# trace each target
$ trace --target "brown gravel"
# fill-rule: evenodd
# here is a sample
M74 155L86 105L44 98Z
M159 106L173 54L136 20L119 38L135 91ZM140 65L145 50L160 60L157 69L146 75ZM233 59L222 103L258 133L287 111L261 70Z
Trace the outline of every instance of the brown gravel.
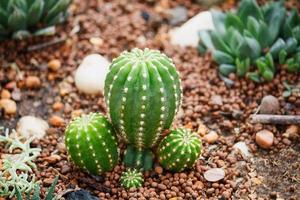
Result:
M270 125L250 124L248 120L249 115L255 112L264 96L274 95L279 101L279 114L300 114L300 98L294 94L287 98L281 97L284 90L283 82L287 81L291 84L299 83L299 76L287 73L284 69L280 69L272 82L258 85L245 79L239 79L233 74L229 75L232 82L223 82L218 75L215 64L211 62L211 55L200 57L195 49L191 48L184 49L172 46L168 40L167 32L171 27L167 24L164 10L180 5L187 7L189 17L194 15L202 8L188 0L168 1L164 0L144 2L135 0L101 1L92 0L86 1L75 0L71 8L73 12L67 24L58 27L58 32L55 36L34 38L26 41L8 41L0 44L0 91L7 90L17 105L16 116L13 117L4 112L0 112L0 124L14 129L16 122L21 116L32 114L48 120L52 127L48 130L45 138L36 141L34 145L42 148L42 155L37 159L38 169L34 172L43 183L42 192L46 192L46 188L58 174L59 182L55 192L61 194L69 187L79 187L88 190L102 199L238 199L277 198L299 197L300 185L298 176L294 177L299 151L299 137L287 137L282 135L287 127ZM93 111L106 113L103 95L89 96L82 94L75 89L73 76L76 68L87 54L98 53L112 59L124 50L135 47L147 47L161 50L172 58L180 72L184 94L183 105L173 126L186 126L196 131L203 137L207 136L212 130L219 134L214 143L203 142L203 154L193 168L182 173L173 173L157 170L145 173L145 182L142 188L127 191L119 185L120 174L125 168L120 163L113 171L100 176L91 176L75 167L72 163L68 162L64 141L64 127L72 117ZM258 147L255 141L256 132L265 129L270 130L274 135L272 150L266 151ZM207 182L202 174L212 168L222 168L225 172L225 178L215 183ZM257 162L245 158L233 150L233 144L243 140L249 147ZM58 38L68 37L65 42L37 51L27 51L28 47ZM294 165L290 167L280 161L280 165L270 164L261 169L262 162L272 162L278 153L285 162L293 161ZM140 11L147 12L150 17L147 22ZM282 174L281 167L290 175L286 180ZM36 77L32 84L27 85L28 77ZM221 8L231 8L227 4ZM279 183L284 179L284 187ZM13 62L18 68L11 67ZM292 149L293 153L284 154ZM269 176L278 182L273 182ZM290 188L287 193L286 188Z

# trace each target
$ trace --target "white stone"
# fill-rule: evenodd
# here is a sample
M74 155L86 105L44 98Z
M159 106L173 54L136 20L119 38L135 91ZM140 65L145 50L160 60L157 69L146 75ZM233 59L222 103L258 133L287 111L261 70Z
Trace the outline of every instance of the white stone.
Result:
M252 156L251 155L251 152L250 154L249 149L245 142L236 142L238 143L234 144L233 148L236 150L240 151L241 152L243 156L248 157Z
M201 12L189 20L180 27L178 28L171 29L169 33L170 37L171 44L176 45L180 45L178 46L184 47L188 46L197 47L198 45L199 38L198 33L200 30L213 30L214 28L211 12L207 11L203 11L205 12Z
M101 92L103 92L104 88L105 79L107 74L109 70L109 65L111 64L107 59L102 56L98 54L93 54L86 56L78 68L75 73L75 83L77 88L81 91L87 94L97 94Z
M48 123L42 119L32 116L23 116L18 122L17 127L17 131L20 135L20 136L25 138L28 139L32 137L39 139L43 138L46 133L46 131L49 127Z

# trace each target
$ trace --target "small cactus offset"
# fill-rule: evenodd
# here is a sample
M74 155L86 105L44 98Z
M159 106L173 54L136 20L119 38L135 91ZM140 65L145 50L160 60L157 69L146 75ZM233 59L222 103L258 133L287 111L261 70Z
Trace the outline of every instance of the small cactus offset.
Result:
M171 133L165 137L161 142L158 147L158 159L161 165L166 169L174 172L178 172L188 168L191 168L199 157L201 153L202 144L200 137L196 134L187 129L181 128L169 132Z
M137 150L134 154L140 153L139 151L153 147L159 139L163 130L168 129L171 125L175 115L179 107L181 99L181 91L179 75L175 67L170 58L156 50L151 50L146 48L146 50L134 49L130 52L124 51L118 58L114 59L110 67L110 71L107 76L105 82L105 97L111 119L114 126L122 138L129 144L135 146Z
M90 114L75 118L68 126L66 130L65 142L67 147L68 152L71 158L75 164L93 174L101 174L104 172L110 171L114 168L118 161L118 150L117 141L114 130L112 126L108 120L101 114L97 113L90 113Z
M41 35L52 34L55 30L52 26L60 22L64 21L67 15L67 9L71 1L72 0L0 0L0 40L6 39L11 37L15 38L20 39L33 35Z
M135 169L128 169L127 171L122 173L120 180L121 185L125 188L128 189L133 188L137 188L141 187L144 181L142 173L138 171Z

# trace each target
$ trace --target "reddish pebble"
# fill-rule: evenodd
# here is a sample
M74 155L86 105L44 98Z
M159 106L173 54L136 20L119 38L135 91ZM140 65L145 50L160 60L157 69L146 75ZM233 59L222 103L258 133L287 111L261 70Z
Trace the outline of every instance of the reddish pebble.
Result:
M268 149L272 146L274 140L274 136L273 133L268 130L262 130L256 133L255 142L256 140L256 142L261 148Z

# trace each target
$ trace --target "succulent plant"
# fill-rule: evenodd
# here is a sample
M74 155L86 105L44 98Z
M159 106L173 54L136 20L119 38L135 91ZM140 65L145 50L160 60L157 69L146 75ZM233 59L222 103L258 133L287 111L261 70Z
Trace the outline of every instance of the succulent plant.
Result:
M60 22L64 21L67 15L67 8L72 0L0 0L0 40L9 38L11 37L21 39L28 36L32 35L43 35L53 33L55 30L54 25Z
M127 171L122 173L120 180L121 185L125 188L128 189L133 188L137 188L141 187L144 181L142 173L135 169L128 169Z
M287 69L292 72L298 72L300 69L299 62L300 42L300 17L297 13L296 8L288 12L281 1L277 2L272 2L260 7L255 0L242 0L236 12L231 12L223 13L219 11L212 11L213 21L216 29L212 31L200 31L199 35L200 39L198 49L200 53L204 53L208 50L212 51L213 58L219 65L219 71L222 76L227 76L231 73L236 73L241 77L247 76L252 80L258 82L272 80L276 72L276 65L273 63L278 61L282 65L287 66Z
M191 168L199 157L201 153L202 144L200 137L196 134L187 129L179 128L180 129L173 130L163 139L159 145L157 150L158 158L159 163L166 169L174 172L178 172L188 168Z
M174 117L179 107L181 99L181 91L179 75L171 59L165 55L156 50L144 49L146 50L134 49L130 52L125 51L117 58L113 60L108 74L105 81L105 97L111 119L114 126L122 139L135 148L130 148L126 151L125 162L128 166L140 168L139 166L135 166L135 162L139 165L144 163L148 166L141 166L144 170L150 169L147 167L152 165L152 154L146 150L156 145L163 131L171 126ZM147 162L142 161L145 157Z
M65 140L68 152L71 158L75 164L93 174L101 174L104 172L110 171L114 168L118 161L118 151L117 140L115 135L115 131L110 123L102 114L96 113L90 113L90 114L75 118L68 126L65 132L66 133Z

